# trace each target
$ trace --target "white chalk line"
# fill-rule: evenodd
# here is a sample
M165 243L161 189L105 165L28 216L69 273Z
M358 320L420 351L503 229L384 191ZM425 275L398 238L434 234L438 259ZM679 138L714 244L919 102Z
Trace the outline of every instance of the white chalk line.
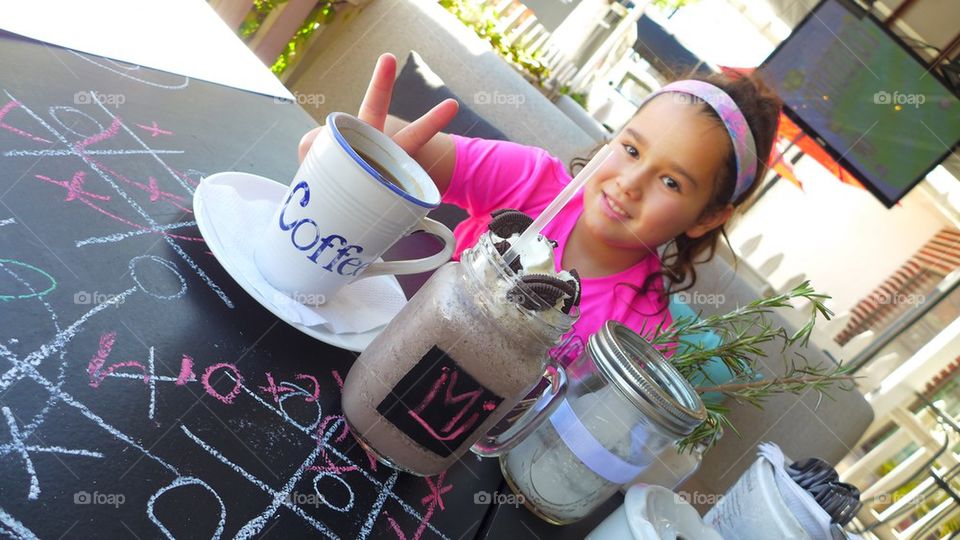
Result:
M30 452L43 453L53 453L86 457L99 458L104 458L103 453L81 449L69 449L58 446L48 446L24 445L23 448ZM4 445L0 445L0 447L5 453L12 449L16 449L12 443L9 443Z
M398 472L394 471L385 483L378 496L365 522L358 535L360 539L365 540L369 535L386 501L388 494L392 492L393 487L398 477Z
M37 536L31 531L25 525L1 508L0 509L0 523L20 539L25 540L36 540Z
M155 371L154 348L152 345L149 349L148 364L148 374L149 372L148 382L150 397L148 413L148 418L153 420L155 416L156 396L156 382Z
M40 493L39 483L33 463L20 435L16 420L8 407L2 407L2 411L6 419L12 440L11 444L15 450L17 450L24 462L29 478L28 500L36 500Z
M89 155L103 155L116 156L146 154L184 154L186 151L178 150L130 150L106 149L104 150L85 150L84 152ZM49 156L67 156L76 155L74 151L59 149L47 149L45 150L14 150L8 151L3 154L6 157L26 157Z
M186 227L195 226L195 221L182 222L136 230L96 237L92 237L82 240L76 241L74 246L81 247L90 244L102 244L118 242L127 238Z
M88 62L121 76L147 85L170 90L179 90L187 87L190 81L189 77L184 76L184 83L176 85L166 85L138 78L118 70L102 64L75 51L67 49L67 51Z

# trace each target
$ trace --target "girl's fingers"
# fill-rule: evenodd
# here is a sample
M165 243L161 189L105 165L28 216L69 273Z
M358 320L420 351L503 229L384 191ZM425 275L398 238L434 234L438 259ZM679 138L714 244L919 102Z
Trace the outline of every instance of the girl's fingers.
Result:
M359 110L358 118L380 131L384 129L391 99L396 71L396 59L391 53L384 53L379 58ZM413 155L450 122L458 111L458 105L455 99L447 99L434 107L424 115L395 134L393 138L409 155ZM322 127L318 127L305 134L298 145L298 160L302 162Z
M458 103L455 99L449 98L434 107L420 118L406 126L394 135L393 139L407 154L412 156L447 125L454 117L458 111Z
M298 162L302 163L302 162L317 136L324 127L320 126L309 131L302 137L298 145Z
M397 63L396 59L391 53L384 53L379 58L359 110L358 118L362 120L380 131L383 131L392 95Z

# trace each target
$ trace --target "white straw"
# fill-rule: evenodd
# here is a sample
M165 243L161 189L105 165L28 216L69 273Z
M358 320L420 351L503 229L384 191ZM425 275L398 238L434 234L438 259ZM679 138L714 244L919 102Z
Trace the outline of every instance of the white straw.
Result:
M587 164L555 198L521 235L517 241L509 249L504 255L503 260L508 266L514 261L521 251L520 247L525 245L533 240L549 222L553 220L560 211L573 198L575 194L589 179L603 163L611 153L610 145L604 145Z

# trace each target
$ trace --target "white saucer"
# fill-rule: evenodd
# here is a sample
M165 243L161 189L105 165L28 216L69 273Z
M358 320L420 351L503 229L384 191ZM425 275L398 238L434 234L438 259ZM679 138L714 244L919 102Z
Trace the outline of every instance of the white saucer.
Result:
M235 255L230 253L218 234L216 219L204 209L203 196L205 186L232 186L247 201L267 201L279 205L287 190L287 186L266 178L252 174L237 172L222 172L204 178L194 193L193 207L198 228L210 251L227 272L243 289L268 310L276 316L307 335L334 346L361 353L386 325L382 325L364 332L350 333L335 333L320 325L308 326L291 319L248 280L238 268L234 260ZM404 298L402 289L393 275L383 275L356 281L347 287L365 287L380 279L380 287L386 282L399 293L400 298ZM246 233L266 228L266 223L247 222L248 228ZM336 295L327 302L325 309L336 305Z

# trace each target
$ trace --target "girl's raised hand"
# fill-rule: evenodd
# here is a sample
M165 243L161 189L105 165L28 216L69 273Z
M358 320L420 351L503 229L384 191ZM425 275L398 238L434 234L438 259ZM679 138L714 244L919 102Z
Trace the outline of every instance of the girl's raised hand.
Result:
M358 118L379 130L384 131L396 74L397 60L391 53L384 53L379 58L359 110ZM455 99L447 99L438 104L418 119L404 127L392 135L392 139L411 156L415 155L423 146L446 126L457 113L458 105ZM302 161L321 128L319 127L310 131L301 139L298 150L298 159Z

